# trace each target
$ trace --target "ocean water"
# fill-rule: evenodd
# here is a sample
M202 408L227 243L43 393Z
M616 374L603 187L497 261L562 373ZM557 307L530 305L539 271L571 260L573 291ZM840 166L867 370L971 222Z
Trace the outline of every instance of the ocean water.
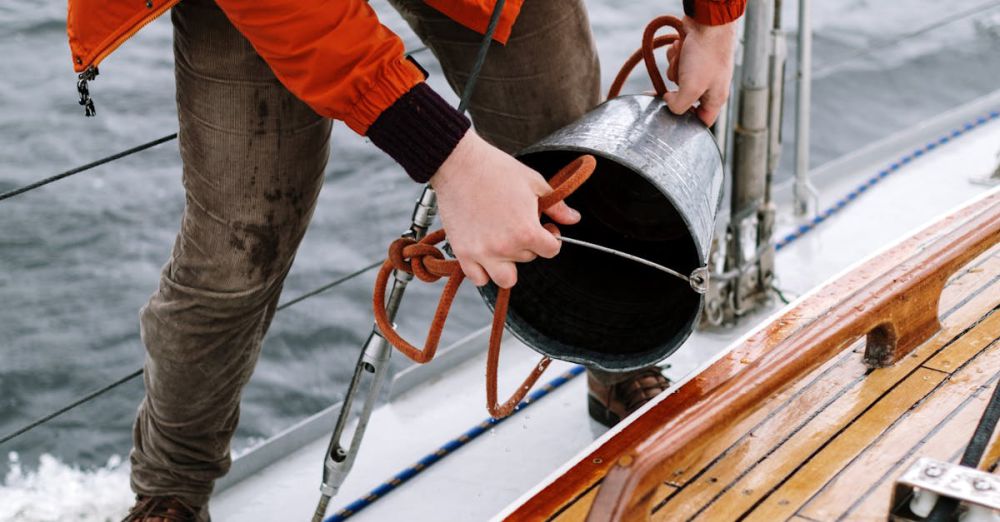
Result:
M143 349L138 337L137 311L153 291L178 225L183 203L176 141L0 204L0 436L142 366ZM814 66L824 71L814 79L812 160L817 165L1000 88L1000 1L960 0L944 3L927 0L828 0L814 3ZM76 94L65 34L65 3L36 0L4 0L0 5L0 54L6 58L0 81L0 192L175 131L176 127L172 69L171 28L167 16L151 24L106 61L92 86L99 117L83 118ZM133 413L143 394L138 380L0 447L0 521L103 520L119 517L130 501L126 467ZM253 381L245 390L242 419L233 447L241 452L291 424L339 400L371 321L369 304L372 273L277 314ZM418 188L372 145L336 124L331 158L316 214L285 288L286 301L379 258L388 243L406 226ZM679 0L616 1L590 0L591 17L600 51L605 88L622 61L637 45L645 21L661 13L680 11ZM404 333L422 337L438 288L413 284L400 319ZM448 324L447 343L487 323L487 311L471 288L465 288ZM420 44L386 2L371 2L412 49ZM982 5L980 13L890 46L889 41ZM782 15L789 37L790 71L794 66L795 2L785 2ZM434 87L447 91L429 52L419 58L432 71ZM628 90L646 90L642 75L636 74ZM792 157L788 142L781 166L786 176Z

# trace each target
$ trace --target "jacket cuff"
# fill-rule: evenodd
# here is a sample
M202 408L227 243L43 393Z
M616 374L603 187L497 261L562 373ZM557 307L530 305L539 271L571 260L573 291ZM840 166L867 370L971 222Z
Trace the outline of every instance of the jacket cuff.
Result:
M683 3L685 14L700 24L714 26L727 24L738 19L743 15L746 5L746 0L684 0Z
M426 183L438 170L471 126L470 121L444 100L425 83L421 82L416 85L385 110L381 114L368 129L367 135L374 144L398 162L412 179L420 183Z

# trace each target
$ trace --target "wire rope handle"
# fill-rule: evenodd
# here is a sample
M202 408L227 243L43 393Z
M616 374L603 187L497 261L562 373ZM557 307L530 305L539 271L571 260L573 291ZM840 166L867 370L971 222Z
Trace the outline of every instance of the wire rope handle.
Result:
M446 240L446 233L442 228L429 234L419 241L408 238L397 239L389 246L388 255L377 274L373 294L373 306L376 325L387 341L408 358L421 364L431 361L435 356L448 315L458 290L465 277L457 260L448 259L438 246ZM447 279L422 349L402 338L389 319L385 302L388 283L394 269L406 272L425 282L434 282L443 278ZM486 381L487 411L495 418L505 417L511 414L551 363L551 358L543 357L509 398L501 404L497 398L499 355L510 297L510 289L501 289L497 292L486 364ZM584 155L567 165L548 181L553 191L539 198L539 213L568 197L588 179L596 167L594 156ZM558 229L552 224L545 224L546 229L558 235Z
M641 48L635 51L626 61L620 70L609 90L607 98L610 99L618 96L627 78L639 61L644 62L657 96L662 97L667 91L666 85L657 65L654 53L656 49L678 42L682 45L686 34L681 20L673 16L666 15L658 17L650 22L644 30ZM677 78L679 60L668 61L667 78ZM656 32L665 27L672 27L677 33L655 37Z

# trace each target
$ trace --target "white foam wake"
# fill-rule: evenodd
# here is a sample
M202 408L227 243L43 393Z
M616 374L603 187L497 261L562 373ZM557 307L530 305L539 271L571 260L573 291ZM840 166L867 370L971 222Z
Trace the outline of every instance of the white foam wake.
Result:
M37 471L25 471L16 453L9 453L10 469L0 487L0 522L43 522L66 521L93 522L120 521L133 501L133 495L129 487L128 467L119 456L112 456L104 467L92 470L83 470L63 463L51 455L41 455Z

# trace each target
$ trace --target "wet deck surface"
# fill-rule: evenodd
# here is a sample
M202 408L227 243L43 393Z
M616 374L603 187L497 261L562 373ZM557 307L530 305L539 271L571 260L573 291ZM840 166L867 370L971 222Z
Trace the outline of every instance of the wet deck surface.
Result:
M944 290L939 309L943 328L902 361L889 368L867 372L862 360L863 345L860 341L758 407L749 416L706 439L679 450L670 462L673 473L658 490L652 520L885 520L894 479L921 456L957 462L1000 376L1000 245L960 270ZM597 492L597 484L549 519L563 521L584 519ZM1000 444L993 440L982 467L994 469L1000 456Z

